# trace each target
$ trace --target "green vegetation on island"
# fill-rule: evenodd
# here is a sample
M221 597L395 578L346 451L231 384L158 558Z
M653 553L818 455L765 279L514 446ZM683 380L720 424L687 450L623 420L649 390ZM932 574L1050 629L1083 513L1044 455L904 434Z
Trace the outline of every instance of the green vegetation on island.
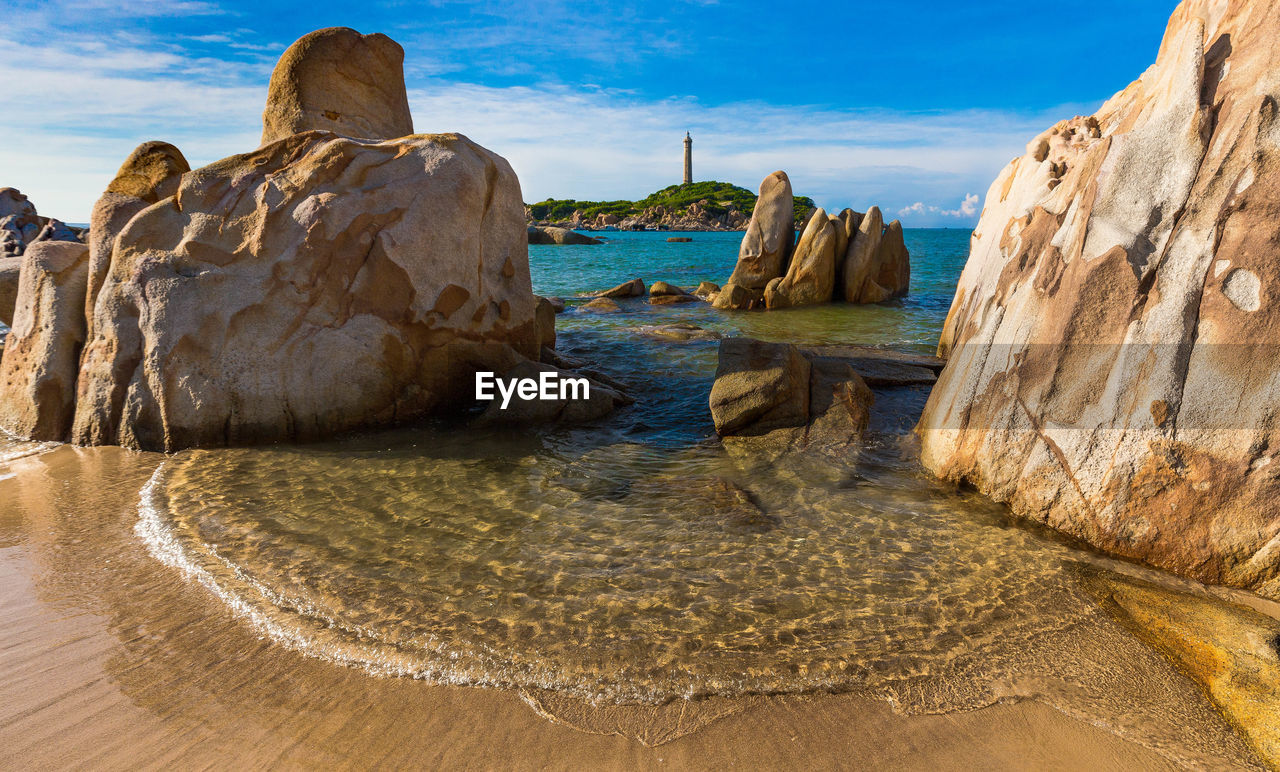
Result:
M705 181L689 184L672 185L637 201L618 200L612 201L579 201L571 199L549 199L528 205L533 219L540 221L568 220L578 210L582 211L584 220L592 220L602 214L611 214L621 218L640 214L652 207L661 206L673 212L682 213L695 203L706 201L705 211L712 215L722 214L732 207L750 217L758 196L749 190L729 183L714 181ZM794 196L795 219L798 223L815 205L810 197Z

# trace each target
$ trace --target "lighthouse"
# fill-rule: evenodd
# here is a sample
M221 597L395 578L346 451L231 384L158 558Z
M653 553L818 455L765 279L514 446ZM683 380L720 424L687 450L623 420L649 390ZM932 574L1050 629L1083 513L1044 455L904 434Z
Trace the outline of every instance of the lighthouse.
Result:
M692 140L689 132L686 132L686 136L684 140L684 169L683 184L688 185L693 182L692 169Z

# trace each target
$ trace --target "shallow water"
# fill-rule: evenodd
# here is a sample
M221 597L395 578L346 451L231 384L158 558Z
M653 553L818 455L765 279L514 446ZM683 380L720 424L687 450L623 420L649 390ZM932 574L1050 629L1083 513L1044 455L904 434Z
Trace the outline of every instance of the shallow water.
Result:
M912 461L909 431L928 393L919 387L878 392L871 433L856 466L834 466L803 457L775 464L727 453L715 439L706 403L717 359L715 342L671 343L637 336L634 327L685 320L727 333L815 343L849 342L931 351L967 249L966 231L907 231L913 262L913 292L902 302L872 307L833 306L782 312L722 314L701 303L651 308L643 299L623 301L624 313L600 316L569 311L558 318L561 351L582 357L629 384L637 403L594 425L550 430L476 430L441 424L350 437L312 446L189 451L164 459L142 491L137 532L156 556L202 583L263 634L304 653L384 675L406 675L441 683L549 690L599 703L652 705L687 697L836 692L876 696L911 714L966 709L1029 697L1148 745L1173 760L1200 763L1233 747L1204 704L1187 702L1185 681L1107 619L1078 584L1079 571L1116 568L1111 562L1009 518L1002 508L929 481ZM638 276L692 285L704 279L722 282L732 268L738 234L695 234L693 244L666 244L665 235L618 233L606 247L531 247L535 292L570 298ZM41 450L20 444L5 451L14 455Z

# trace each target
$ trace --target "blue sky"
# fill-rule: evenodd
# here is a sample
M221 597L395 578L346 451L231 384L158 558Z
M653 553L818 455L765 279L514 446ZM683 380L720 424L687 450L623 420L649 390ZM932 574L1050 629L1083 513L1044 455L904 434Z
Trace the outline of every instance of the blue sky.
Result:
M104 0L62 0L46 3L6 0L6 22L0 32L0 140L0 184L25 191L43 214L81 222L125 155L142 140L162 139L177 143L194 166L257 147L266 82L274 62L289 43L312 29L340 25L392 35L406 50L406 77L417 131L460 131L508 158L520 176L525 198L635 199L680 179L683 134L695 136L695 178L724 180L753 189L773 169L786 169L796 190L830 209L877 205L909 226L973 226L991 179L1038 132L1059 119L1090 112L1152 64L1173 2L1117 2L1104 9L1007 2L781 3L666 0L658 3L506 2L220 2L216 0L160 0L127 4Z

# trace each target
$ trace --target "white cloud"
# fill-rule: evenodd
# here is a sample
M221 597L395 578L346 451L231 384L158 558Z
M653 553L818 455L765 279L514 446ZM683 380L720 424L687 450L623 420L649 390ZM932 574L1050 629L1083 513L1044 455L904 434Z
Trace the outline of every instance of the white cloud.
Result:
M875 206L900 213L908 225L953 224L974 218L979 208L978 197L965 191L985 188L1003 165L1021 152L1027 139L1060 115L1022 115L988 111L900 112L747 102L707 105L692 97L646 100L629 91L555 85L488 87L425 75L409 46L410 99L418 132L459 131L510 159L529 202L548 197L590 199L638 198L680 180L684 130L694 135L695 178L725 180L753 189L774 169L786 169L796 192L831 210ZM23 92L41 94L39 104L6 111L0 131L0 184L21 188L46 215L81 223L124 157L140 142L157 138L175 143L195 166L256 147L269 71L283 44L266 55L244 54L232 61L205 58L171 42L121 36L69 34L0 42L0 82L23 83ZM956 210L923 204L964 198ZM173 3L171 8L198 11L200 4Z
M938 206L926 206L923 202L918 201L897 211L900 217L919 217L931 215L949 218L958 218L966 220L971 220L977 216L979 212L980 199L978 195L970 193L965 195L963 200L957 209L944 209Z

